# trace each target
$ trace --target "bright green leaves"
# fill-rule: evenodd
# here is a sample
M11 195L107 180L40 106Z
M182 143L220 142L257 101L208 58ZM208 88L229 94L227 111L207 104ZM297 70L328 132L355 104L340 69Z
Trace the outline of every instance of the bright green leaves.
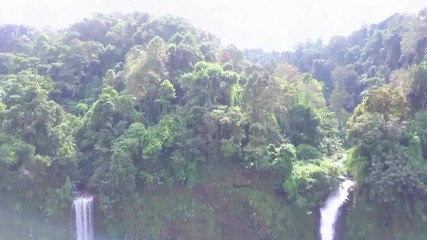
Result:
M269 144L268 146L262 145L254 145L253 143L249 143L244 149L243 155L245 163L249 167L253 166L257 169L262 170L268 170L279 174L283 178L288 178L292 171L294 162L296 161L296 154L295 147L291 144L284 143L275 145L276 144Z
M348 137L349 141L356 146L350 159L350 168L358 181L358 183L361 187L365 182L369 185L375 185L380 183L373 181L367 182L361 179L380 179L375 174L380 175L387 172L389 166L381 165L386 161L400 161L402 169L406 166L413 166L409 156L405 154L399 156L406 146L401 146L399 135L406 131L406 126L401 124L401 120L407 118L406 101L400 92L391 89L387 87L377 89L372 90L368 97L358 106L349 122ZM393 148L380 149L388 146L397 146ZM391 197L387 197L387 201L390 201ZM390 173L394 170L390 167ZM389 182L381 182L385 185ZM391 155L397 155L392 157Z
M106 128L119 123L120 120L130 122L134 121L140 118L139 114L134 110L134 100L131 96L124 94L120 94L115 90L111 87L105 87L102 92L98 100L95 102L90 110L89 119L90 124L94 129L98 130L102 128Z
M167 50L165 42L160 37L154 37L145 47L138 45L130 49L126 55L126 63L123 70L118 74L123 77L124 85L126 92L135 97L139 101L140 111L144 111L148 113L147 116L150 121L154 122L158 121L159 113L159 109L156 103L158 88L162 81L167 76L166 67Z
M341 142L338 136L338 123L334 113L325 108L317 109L312 106L303 99L298 99L291 108L287 114L287 121L286 132L287 136L294 145L307 144L317 148L328 155L332 155L335 151L341 147Z
M171 84L169 80L165 79L160 85L158 91L158 95L156 101L158 103L162 106L162 110L163 114L166 114L168 111L169 106L170 108L171 102L171 101L175 99L176 97L175 89L173 85Z
M271 144L267 146L267 153L269 158L268 161L267 165L267 169L269 169L277 171L285 177L287 178L290 174L292 171L294 162L296 159L296 154L295 147L291 144L282 144L278 146L275 146Z
M73 194L73 190L74 186L71 181L69 177L67 177L64 184L59 188L55 190L50 190L44 207L44 212L47 218L54 218L60 216L62 216L61 217L65 215L69 209L69 204L72 200Z
M352 157L357 159L360 158L365 159L357 164L368 164L369 168L363 167L358 169L366 172L357 173L365 176L363 182L358 183L362 186L369 188L368 194L376 203L392 203L403 197L408 199L412 196L425 193L426 188L424 180L426 173L421 170L418 159L420 156L413 150L420 146L414 137L402 135L405 130L396 128L397 126L383 125L379 126L382 135L377 135L375 142L369 145L361 146L359 151L355 151ZM411 137L411 139L406 138Z
M361 107L368 112L375 112L379 113L383 116L385 121L388 121L392 119L403 120L407 115L408 110L408 106L404 96L403 96L402 92L398 91L385 87L379 88L371 91L368 96L361 105Z
M45 155L55 156L56 150L64 147L69 148L67 156L71 156L74 149L73 145L70 141L66 142L59 142L70 136L60 135L61 130L66 130L60 124L68 124L67 116L60 106L51 100L48 99L48 95L52 89L52 85L49 79L28 71L15 75L11 75L4 78L1 90L5 93L2 100L5 108L2 112L2 124L3 130L20 138L26 142L35 145L38 154ZM59 147L52 147L49 142L55 140Z
M0 157L2 160L2 162L10 166L9 170L17 170L24 163L32 160L33 156L34 158L35 151L34 147L18 139L4 133L1 133L0 140L1 145L0 150Z
M384 203L392 203L396 201L401 197L409 197L423 192L427 189L424 181L425 175L414 163L414 161L408 153L408 148L392 142L387 144L378 145L371 154L371 166L370 173L364 182L371 187L371 190L369 196L377 202Z
M0 139L1 144L0 151L1 158L0 165L0 189L12 192L11 196L18 197L23 200L36 201L44 201L47 193L54 192L63 185L67 176L75 173L75 148L73 135L74 129L70 116L55 102L49 99L49 95L53 89L53 85L50 79L39 75L32 71L28 70L15 75L7 75L0 78L1 83L0 91L2 96L1 123L2 131ZM48 216L52 216L56 210L50 211L48 206L42 205ZM64 205L63 199L57 201ZM64 210L62 207L59 211Z
M73 133L74 135L74 125L70 121L66 121L59 124L52 128L51 137L51 147L56 148L55 157L61 165L66 165L68 160L75 161L76 153L74 138Z
M123 211L124 208L123 203L133 203L138 196L136 182L138 175L138 170L137 166L142 160L142 152L144 148L144 140L146 133L146 129L144 125L140 123L134 123L125 131L123 135L114 141L111 151L112 153L109 161L106 161L107 169L104 175L98 177L102 179L97 186L99 189L101 196L101 207L105 214L110 217L117 216L115 211Z
M133 123L142 119L142 114L137 112L134 108L135 104L134 99L128 95L119 93L111 87L107 86L103 90L99 98L91 107L86 116L82 119L82 123L76 134L76 141L79 151L79 166L85 170L80 173L81 181L94 183L98 183L105 173L109 166L106 160L110 158L111 154L111 149L114 141Z
M311 106L304 100L300 100L293 105L288 114L288 128L287 134L292 143L296 145L303 144L303 143L308 144L315 146L319 145L319 137L316 133L316 128L319 124L319 120L316 116L315 109Z
M171 84L169 80L166 79L160 84L158 92L158 96L159 102L163 103L171 103L169 102L176 98L175 90L173 85Z
M411 126L416 133L417 133L423 150L423 156L426 157L427 157L427 112L425 111L421 111L417 113L416 112L415 117L411 125Z
M310 160L321 159L322 155L320 151L314 147L310 145L306 144L299 144L296 148L296 157L300 160Z
M166 115L160 120L159 124L151 126L147 128L141 123L134 123L125 131L121 137L114 141L112 148L111 162L109 168L105 181L110 182L110 176L114 176L115 180L110 184L126 181L130 186L128 194L136 190L138 181L144 185L138 187L140 190L146 183L150 189L156 187L170 177L175 178L179 181L186 181L187 179L183 173L187 171L187 167L191 169L196 167L190 163L199 160L190 158L191 149L186 143L190 139L182 139L181 135L185 133L185 129L175 115ZM120 184L117 184L116 188L120 188ZM181 154L184 154L181 158Z
M110 168L106 176L107 187L106 192L110 187L110 191L113 190L115 197L121 197L119 198L127 197L131 196L134 192L136 187L135 178L136 178L137 170L132 160L132 151L129 151L129 149L125 148L126 146L133 147L138 147L130 145L133 141L126 139L124 139L113 146L113 153L111 159L111 163Z
M410 199L414 197L426 194L426 176L424 160L421 151L420 140L413 128L401 123L398 118L392 117L396 115L393 110L397 104L393 104L394 100L393 94L388 94L387 102L379 100L372 106L367 107L363 104L371 104L368 98L359 108L370 109L363 114L358 109L350 122L350 127L348 137L355 146L350 156L349 167L352 172L356 177L358 186L360 190L359 194L363 194L368 197L374 204L393 204L398 203L403 199ZM382 104L383 108L377 108L378 104ZM396 111L398 116L400 115L400 111ZM385 118L385 115L390 117Z
M408 110L408 106L405 98L401 92L396 90L391 89L388 87L383 87L378 89L372 90L368 96L356 109L352 117L349 122L349 134L357 134L359 131L359 129L364 129L363 124L369 124L373 122L371 120L365 121L366 118L371 118L376 115L376 119L375 122L382 121L378 119L381 118L384 122L401 121L407 118Z
M325 199L332 189L338 187L337 169L334 165L325 163L320 165L313 163L308 163L297 162L294 166L291 176L284 181L283 187L287 194L289 199L294 201L301 207L308 210L319 205Z
M15 196L19 195L22 196L22 191L27 191L26 183L31 180L28 174L33 174L29 171L31 166L35 160L35 147L31 145L26 143L21 140L4 133L0 133L0 191L12 192Z
M51 135L52 129L62 121L65 121L65 114L60 106L54 102L48 99L48 95L52 88L50 80L27 71L19 74L6 76L2 81L3 86L0 88L4 92L3 101L5 108L2 114L2 125L3 131L12 134L17 137L30 144L36 145L38 154L53 156L52 149L48 148Z
M191 103L195 105L211 107L210 106L219 104L228 105L230 102L231 93L230 88L238 79L238 75L234 73L223 71L219 65L205 62L200 62L196 64L195 69L192 73L184 74L180 79L180 83L182 87L187 93L187 97L191 99Z
M358 116L353 115L352 119L349 123L348 138L351 142L367 144L372 144L377 138L382 136L381 127L384 123L383 119L379 113L369 113Z
M199 138L202 139L200 146L204 153L205 153L206 159L216 158L218 154L218 150L225 153L228 157L233 158L240 157L240 143L243 137L243 125L246 119L242 113L240 108L236 107L218 106L210 111L203 114L199 120L199 125L197 133Z
M93 106L90 118L91 125L96 129L100 129L103 125L108 124L113 120L114 113L118 111L117 107L118 103L118 98L119 94L111 87L107 87L103 89L103 90L98 100Z

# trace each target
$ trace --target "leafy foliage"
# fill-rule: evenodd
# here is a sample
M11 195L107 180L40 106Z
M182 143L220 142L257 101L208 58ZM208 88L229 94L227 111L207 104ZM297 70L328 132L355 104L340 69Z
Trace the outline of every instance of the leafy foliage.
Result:
M221 207L235 202L238 207L225 209L236 212L252 230L251 235L266 239L307 239L313 236L296 224L288 215L314 226L306 212L321 205L330 191L337 187L340 170L335 160L344 143L351 148L346 170L357 180L354 207L350 212L348 229L354 233L364 226L355 220L362 219L373 224L366 232L354 235L363 238L388 239L380 233L376 217L386 218L385 225L406 222L412 226L426 221L427 142L426 89L426 68L427 26L422 13L418 16L396 14L382 22L361 28L346 37L333 37L328 44L318 41L298 44L293 52L266 53L261 50L239 50L235 45L221 46L217 38L192 26L185 20L171 16L155 17L142 13L105 15L96 14L61 31L45 31L23 26L8 25L0 26L0 189L0 209L17 215L32 212L47 219L67 218L67 210L74 190L85 190L98 194L100 214L105 220L102 225L110 235L117 239L224 238L229 230L221 221L230 215L221 212ZM187 222L204 229L214 238L189 229ZM184 199L166 201L160 197L175 194ZM362 209L377 209L363 217L355 211ZM392 228L396 236L405 236L400 229Z

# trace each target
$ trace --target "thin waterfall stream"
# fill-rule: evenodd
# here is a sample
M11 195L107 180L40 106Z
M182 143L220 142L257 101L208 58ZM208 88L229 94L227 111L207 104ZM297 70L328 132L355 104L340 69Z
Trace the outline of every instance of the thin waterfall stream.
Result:
M74 199L73 204L75 211L76 233L76 240L93 240L93 196L80 195Z
M320 212L321 219L320 224L320 234L321 240L334 240L336 236L336 225L339 215L339 211L342 205L347 201L349 194L349 189L355 184L351 179L341 176L343 180L340 184L338 189L331 193L328 197L324 205L321 207ZM341 165L343 161L345 161L348 155L344 154L344 156L337 162Z
M335 236L335 225L337 221L339 209L345 202L348 198L349 193L349 189L354 185L353 181L349 179L345 179L340 185L338 190L329 195L327 200L324 205L320 210L321 217L321 221L320 230L321 240L333 240Z

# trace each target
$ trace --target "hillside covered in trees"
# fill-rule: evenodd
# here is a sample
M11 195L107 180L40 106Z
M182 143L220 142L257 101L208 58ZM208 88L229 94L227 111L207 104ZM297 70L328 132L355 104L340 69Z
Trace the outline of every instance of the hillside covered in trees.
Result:
M218 38L191 25L186 20L170 16L154 17L144 13L96 15L58 31L14 25L0 25L0 239L61 239L70 235L71 203L75 191L86 191L96 195L96 239L290 239L313 240L317 238L319 221L318 209L332 190L338 188L340 174L352 175L356 182L352 199L346 206L343 239L420 240L427 237L427 84L427 8L417 15L396 14L380 23L362 27L349 35L334 37L326 44L321 41L301 43L292 52L264 52L259 49L241 50L234 46L223 46ZM343 167L337 161L347 155Z

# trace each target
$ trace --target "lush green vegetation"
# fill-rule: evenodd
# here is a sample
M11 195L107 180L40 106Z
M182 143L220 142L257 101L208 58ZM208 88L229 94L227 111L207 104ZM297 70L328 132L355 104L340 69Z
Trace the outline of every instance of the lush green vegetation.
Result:
M326 45L320 41L299 44L293 52L267 53L260 50L240 50L233 46L222 46L216 37L195 28L184 20L168 16L155 18L147 14L109 15L97 14L60 31L43 31L26 26L0 25L0 213L0 239L55 239L69 233L70 205L74 190L90 191L96 194L99 224L98 233L115 239L316 239L317 210L331 190L337 187L339 175L345 170L355 178L357 185L352 203L348 206L346 239L423 239L427 217L427 61L427 20L421 11L419 16L397 14L378 24L363 27L346 37L335 37ZM337 161L345 149L350 149L345 169L341 169Z

